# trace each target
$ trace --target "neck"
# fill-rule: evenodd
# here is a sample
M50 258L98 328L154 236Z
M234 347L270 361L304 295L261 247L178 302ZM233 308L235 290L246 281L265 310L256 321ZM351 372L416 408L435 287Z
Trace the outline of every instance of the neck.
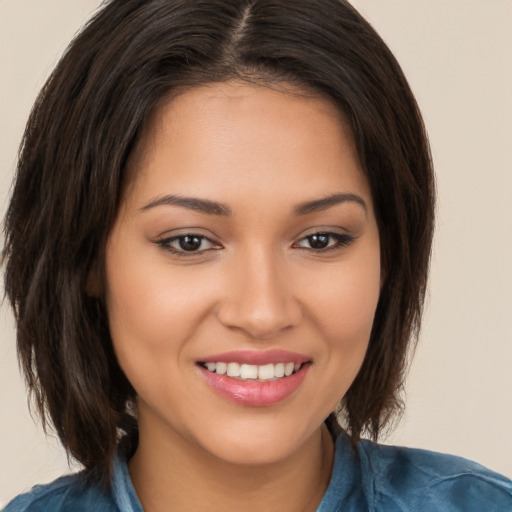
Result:
M139 434L139 447L129 463L129 469L133 483L145 512L161 512L169 510L169 502L175 512L194 511L222 512L234 510L243 510L247 512L273 511L286 512L306 512L315 511L324 494L330 479L333 460L333 448L332 437L323 425L292 454L284 460L275 463L255 466L234 464L221 460L185 442L168 442L160 443L142 429Z

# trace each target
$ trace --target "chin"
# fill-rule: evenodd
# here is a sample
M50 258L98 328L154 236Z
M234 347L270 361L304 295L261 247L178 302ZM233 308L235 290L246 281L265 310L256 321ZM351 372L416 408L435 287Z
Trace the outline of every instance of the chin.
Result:
M216 433L213 429L205 442L201 443L204 449L217 458L234 465L257 466L276 464L290 458L304 446L314 435L316 431L320 432L320 426L310 432L306 429L301 429L295 424L286 429L286 424L260 425L254 423L242 424L236 428L220 429Z

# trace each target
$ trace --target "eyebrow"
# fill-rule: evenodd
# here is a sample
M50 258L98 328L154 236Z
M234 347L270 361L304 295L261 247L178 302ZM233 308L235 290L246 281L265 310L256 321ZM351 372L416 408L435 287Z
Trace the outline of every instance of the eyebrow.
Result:
M368 207L365 201L358 195L350 193L338 193L323 198L302 203L296 206L293 211L294 215L300 216L325 210L337 205L349 202L355 203L361 206L367 214Z
M232 213L230 208L226 205L209 200L196 198L177 196L179 195L167 195L152 201L145 206L141 208L142 212L158 206L165 205L178 206L190 209L204 214L213 215L228 216Z
M141 208L141 211L146 211L155 207L165 205L177 206L189 209L209 215L228 216L232 214L231 208L224 204L210 200L190 197L186 197L170 194L153 200L149 203ZM293 214L297 216L302 216L328 209L334 206L348 202L359 204L367 213L368 208L366 203L360 196L350 193L338 193L326 197L298 204L293 208Z

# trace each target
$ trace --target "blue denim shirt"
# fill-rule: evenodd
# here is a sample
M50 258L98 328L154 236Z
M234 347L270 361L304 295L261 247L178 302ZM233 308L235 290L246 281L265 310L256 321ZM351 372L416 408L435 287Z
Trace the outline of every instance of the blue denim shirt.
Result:
M357 451L353 450L347 437L342 434L337 439L331 481L316 512L512 512L512 481L477 464L462 458L421 450L381 445L365 441L360 441ZM144 512L130 479L126 458L120 453L116 459L111 491L106 493L98 486L85 486L78 475L65 476L48 485L37 486L27 493L17 497L5 508L5 512Z

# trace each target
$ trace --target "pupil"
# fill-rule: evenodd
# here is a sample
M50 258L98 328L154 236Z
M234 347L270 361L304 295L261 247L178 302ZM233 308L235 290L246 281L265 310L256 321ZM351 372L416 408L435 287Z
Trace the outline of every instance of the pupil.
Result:
M313 235L309 237L310 246L315 249L322 249L328 246L329 240L329 235L321 234L316 234L318 235Z
M201 244L201 238L196 236L190 236L188 235L181 238L180 238L179 242L180 248L186 251L193 251L199 249L199 248Z

